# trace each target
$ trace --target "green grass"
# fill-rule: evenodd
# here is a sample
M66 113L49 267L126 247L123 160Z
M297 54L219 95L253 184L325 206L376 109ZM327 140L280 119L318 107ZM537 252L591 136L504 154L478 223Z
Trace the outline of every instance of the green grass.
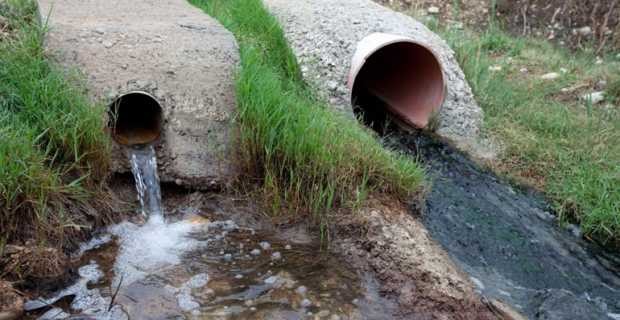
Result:
M488 31L480 34L443 27L435 28L453 48L479 103L485 112L486 132L499 140L503 148L503 153L495 166L497 170L520 181L536 185L547 194L563 221L578 221L587 235L603 241L620 241L620 106L592 105L579 100L579 96L592 91L598 80L609 80L608 97L617 97L620 84L616 75L620 73L620 64L609 59L602 65L594 65L594 57L581 53L570 53L557 48L544 41L512 37L506 34L492 24ZM562 67L566 72L559 80L551 81L540 80L541 75L550 72L562 73ZM489 66L502 65L502 72L489 71ZM562 93L561 88L577 87L573 93ZM528 73L521 72L521 68L528 68Z
M273 216L288 213L299 215L310 215L322 228L328 224L329 214L339 208L350 208L358 204L371 193L383 193L393 195L403 200L409 199L422 190L424 173L420 166L406 157L384 149L373 134L363 128L353 119L332 111L322 102L315 99L313 94L302 82L298 66L277 22L265 9L259 0L190 0L191 3L203 9L218 20L235 35L240 46L241 66L237 81L237 86L240 161L251 180L258 181L265 205Z
M98 216L92 206L102 203L102 182L106 178L109 159L109 142L103 130L103 109L92 106L77 81L53 66L44 55L43 45L44 29L37 21L35 2L18 0L6 2L0 5L0 13L9 23L10 36L0 40L0 216L1 242L17 242L31 238L52 245L62 246L72 241L71 237L83 230L80 225Z

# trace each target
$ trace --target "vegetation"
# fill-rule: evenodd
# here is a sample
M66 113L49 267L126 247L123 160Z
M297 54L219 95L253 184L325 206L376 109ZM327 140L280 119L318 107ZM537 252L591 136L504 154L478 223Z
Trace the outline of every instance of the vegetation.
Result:
M314 94L302 82L298 65L276 21L265 9L260 0L190 0L193 4L203 9L235 34L240 46L241 66L237 81L240 134L240 161L251 179L259 181L265 204L273 215L280 215L286 212L311 214L322 227L328 224L328 213L338 207L352 207L372 192L381 192L393 194L407 200L422 189L424 173L420 166L406 157L384 149L370 131L361 127L356 121L329 110L324 103L313 98Z
M103 108L96 108L91 105L82 90L74 85L74 79L65 79L65 74L55 68L45 57L42 44L45 29L38 23L35 2L14 0L0 3L0 20L4 25L0 29L8 31L0 36L0 217L1 243L33 239L52 245L68 245L73 236L83 231L83 226L88 218L99 220L105 198L101 183L106 177L109 158L109 143L103 129ZM98 211L92 208L97 203Z
M519 181L536 186L545 192L552 201L563 221L578 221L586 235L605 241L620 241L620 139L620 122L619 87L620 62L612 56L603 58L603 63L594 63L595 57L584 52L572 53L553 46L546 41L509 36L493 21L485 32L475 33L430 22L430 26L443 36L453 48L480 105L485 110L486 132L499 141L503 152L497 162L492 165L496 170ZM600 80L606 81L607 102L594 105L580 97L586 94L601 89ZM540 76L554 71L561 76L554 80L543 80Z

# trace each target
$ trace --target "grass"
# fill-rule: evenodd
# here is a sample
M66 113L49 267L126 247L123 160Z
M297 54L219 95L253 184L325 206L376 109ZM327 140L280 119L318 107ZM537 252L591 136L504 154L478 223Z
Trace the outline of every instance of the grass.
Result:
M240 46L241 66L237 80L237 86L240 162L251 180L258 181L265 206L272 215L281 216L290 213L299 216L308 215L325 230L331 213L340 208L351 208L359 204L371 193L382 193L391 194L403 200L407 200L420 191L423 185L424 173L420 166L405 156L384 149L370 131L360 126L355 120L330 110L323 101L318 101L302 81L298 65L275 19L268 13L259 0L190 0L191 3L203 9L218 20L235 35Z
M76 86L77 81L51 64L46 57L42 46L45 29L37 22L35 2L12 0L0 4L0 14L6 23L4 29L10 31L0 39L0 137L0 229L2 233L0 243L17 242L32 239L44 244L54 246L64 246L73 241L72 237L82 232L88 219L99 219L101 213L92 208L98 207L103 211L106 206L102 205L105 199L102 182L106 179L109 157L109 142L103 130L103 108L96 108L89 102L82 87Z
M503 151L499 159L493 165L496 170L521 182L534 185L544 191L551 200L562 221L578 222L587 236L606 242L620 243L620 142L620 106L618 105L620 64L609 57L601 66L594 63L595 57L582 53L571 53L555 47L545 41L515 37L505 33L492 22L487 32L479 33L431 24L432 28L442 35L453 48L479 103L485 112L485 132L500 141ZM580 99L581 95L595 91L599 80L607 80L607 100L617 106L593 105ZM542 74L556 71L562 77L552 81L540 79ZM491 71L490 66L501 66L501 71Z

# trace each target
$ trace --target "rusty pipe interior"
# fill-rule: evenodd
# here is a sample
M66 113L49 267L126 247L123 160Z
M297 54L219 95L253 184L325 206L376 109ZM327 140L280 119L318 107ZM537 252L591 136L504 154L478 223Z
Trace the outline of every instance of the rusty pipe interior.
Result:
M152 96L146 92L134 91L119 96L109 105L108 112L109 117L108 126L112 137L118 144L126 146L135 146L152 144L160 137L162 129L162 109L160 103Z
M366 125L380 132L389 120L395 120L398 124L422 129L427 128L434 115L442 106L446 93L443 71L439 60L432 51L425 46L411 41L399 41L383 44L378 41L378 45L365 58L362 66L352 66L357 72L353 77L351 102L357 117Z

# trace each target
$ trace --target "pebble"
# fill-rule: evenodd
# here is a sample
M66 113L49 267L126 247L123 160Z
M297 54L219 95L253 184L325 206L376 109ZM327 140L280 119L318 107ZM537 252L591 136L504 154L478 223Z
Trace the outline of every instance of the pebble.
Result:
M502 66L496 65L492 66L491 67L490 65L489 70L495 72L500 71L502 70Z
M254 249L249 253L252 255L257 256L261 254L261 253L260 249Z
M271 276L267 278L264 281L264 283L269 284L273 284L277 282L278 278L278 276Z
M227 261L231 261L232 259L232 254L228 253L224 255L224 260Z
M238 279L242 279L243 277L243 275L242 274L239 274L235 275L235 278Z
M312 306L312 302L308 299L303 299L300 304L302 307L306 308Z
M103 42L104 47L106 48L110 48L115 45L113 44L115 43L109 42L111 41L107 41Z
M541 76L541 79L546 80L554 80L560 77L560 74L559 74L555 72L551 72L553 73L548 73Z
M584 36L588 36L588 35L592 34L592 30L591 27L587 26L586 26L579 28L575 29L575 32L580 35Z
M567 228L576 238L581 238L582 235L581 230L579 227L573 224L569 224Z
M201 273L194 276L188 280L187 285L190 288L199 288L203 287L207 284L209 280L209 276L205 273Z
M522 73L528 73L529 70L526 68L521 68L519 71Z
M293 247L289 244L288 243L285 247L286 250L291 250L292 248Z
M568 69L564 68L560 68L560 73L564 74L568 73Z
M437 7L435 6L431 6L427 9L428 13L433 14L438 14L440 11L441 10Z
M280 260L282 257L280 252L274 252L273 254L272 252L271 259L274 260Z
M582 100L588 103L594 104L598 104L604 101L605 99L605 92L603 91L596 91L598 92L594 92L586 94L581 97Z
M265 251L270 250L271 246L268 242L264 241L262 242L259 243L259 244L262 249L265 250Z
M320 317L320 318L329 316L330 312L327 310L322 310L320 311L315 315L319 317Z
M304 295L307 293L307 288L304 286L299 286L296 290L296 291L298 294L303 296Z

